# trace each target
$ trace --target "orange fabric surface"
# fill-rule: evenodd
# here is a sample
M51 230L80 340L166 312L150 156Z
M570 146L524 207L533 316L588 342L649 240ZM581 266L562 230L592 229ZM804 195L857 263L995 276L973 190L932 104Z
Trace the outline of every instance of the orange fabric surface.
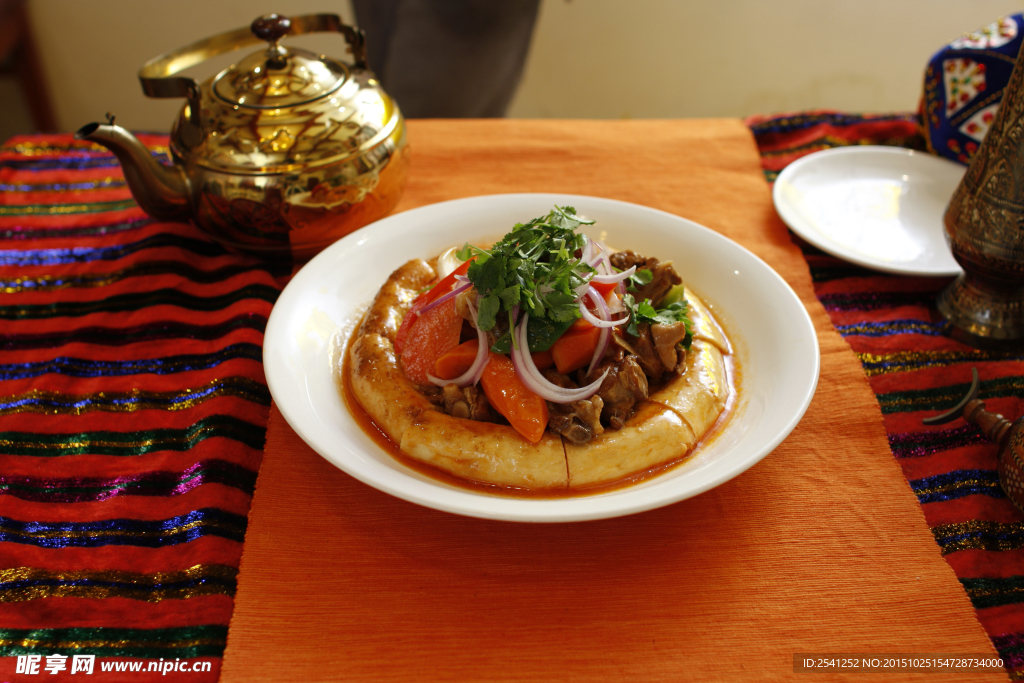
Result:
M506 192L566 192L641 203L695 220L745 245L774 267L795 289L815 321L822 352L822 374L813 403L795 432L759 465L712 491L665 508L623 518L574 524L526 525L464 518L407 504L355 481L312 452L273 410L248 529L222 673L223 682L300 680L393 681L446 680L483 681L863 680L858 673L794 673L794 653L966 654L997 656L954 575L939 553L916 500L889 451L879 409L855 356L833 328L813 293L806 263L775 213L750 131L738 120L579 122L577 121L411 121L412 168L401 210L457 197ZM884 680L1008 680L1001 671L912 673L886 672Z

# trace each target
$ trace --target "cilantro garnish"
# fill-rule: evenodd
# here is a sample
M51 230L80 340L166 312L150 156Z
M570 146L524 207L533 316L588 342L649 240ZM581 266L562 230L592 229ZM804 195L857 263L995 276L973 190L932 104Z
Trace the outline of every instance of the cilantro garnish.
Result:
M516 326L511 314L517 305L534 320L546 320L560 329L580 317L575 290L589 281L595 270L574 255L585 246L585 237L575 231L580 226L594 223L576 215L574 207L556 207L550 213L523 224L516 224L510 232L488 250L466 245L456 253L459 259L465 261L475 254L476 258L468 269L467 276L480 295L477 326L485 331L493 330L499 315L508 314L510 328Z
M636 303L632 294L626 294L623 299L623 303L629 312L630 320L626 329L627 333L634 336L639 336L638 323L661 324L669 325L681 322L685 323L688 340L692 332L692 324L687 315L688 308L686 300L675 301L660 309L655 309L650 300L645 298L643 302Z
M654 274L650 269L645 268L636 270L629 278L628 281L627 291L634 292L653 281Z

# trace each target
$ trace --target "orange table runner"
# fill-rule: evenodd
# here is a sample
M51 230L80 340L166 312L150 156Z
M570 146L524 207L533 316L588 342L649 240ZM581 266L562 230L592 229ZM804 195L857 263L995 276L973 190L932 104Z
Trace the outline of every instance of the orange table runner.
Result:
M751 134L739 120L602 122L496 121L411 121L412 172L400 210L458 197L505 192L564 192L613 198L643 204L695 220L741 243L772 265L795 289L814 319L822 352L822 375L812 407L792 435L758 466L708 493L661 509L619 519L559 525L514 524L457 517L397 500L355 481L309 450L273 409L249 522L222 674L222 681L347 680L828 680L848 678L848 672L794 673L794 654L996 654L959 583L941 556L919 507L888 447L879 408L858 363L814 296L806 263L773 210ZM889 673L884 680L964 680L964 672ZM1002 669L969 674L973 680L1007 680Z

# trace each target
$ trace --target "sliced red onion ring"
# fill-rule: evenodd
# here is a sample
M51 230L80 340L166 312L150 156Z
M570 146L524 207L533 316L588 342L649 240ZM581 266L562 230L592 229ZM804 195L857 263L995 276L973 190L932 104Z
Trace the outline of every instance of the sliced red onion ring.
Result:
M612 266L609 258L606 253L602 253L602 259L600 267L598 267L599 273L602 269L604 274L613 274L615 271Z
M596 267L602 262L607 260L607 256L603 252L603 247L597 242L591 239L585 233L583 237L587 241L579 260L581 264L585 264L595 269L597 275L603 273ZM577 301L586 295L589 285L589 281L581 285L574 289L577 296ZM605 274L613 272L611 270L607 270Z
M585 244L581 252L580 261L589 264L591 258L593 258L594 252L594 243L585 233L583 236Z
M611 301L607 303L609 312L609 317L616 316L614 315L627 311L622 301L622 297L625 292L619 291L619 287L622 287L622 283L615 289L617 296L612 297Z
M608 328L603 328L600 333L597 346L591 362L588 368L587 374L592 373L595 368L603 357L608 346L612 331ZM611 369L609 367L605 374Z
M606 284L616 283L621 282L627 279L635 272L636 268L635 266L631 266L630 268L614 275L594 275L591 281Z
M602 327L599 335L598 342L587 373L588 375L592 373L604 355L609 343L610 337L612 333L608 327ZM595 301L601 319L606 320L611 317L611 313L599 291L595 288L591 287L588 295ZM628 316L625 318L614 322L613 324L622 324L628 320Z
M461 387L476 385L490 357L488 345L487 333L477 327L479 348L474 362L466 372L454 379L441 379L427 373L427 377L430 382L441 387L453 383ZM477 323L477 307L471 303L469 308L475 327Z
M579 302L579 309L584 319L591 324L599 328L605 328L614 327L627 322L628 318L617 320L610 320L610 312L604 299L598 291L591 286L587 293L590 299L594 301L601 317L596 316L590 312L585 302L586 296L581 298Z
M514 332L517 337L518 347L513 344L512 359L516 373L529 389L546 400L556 403L567 403L588 398L597 392L610 369L609 367L595 382L577 389L568 389L555 385L543 377L533 361L527 345L527 327L529 315L524 313L523 320Z
M472 286L472 282L468 282L461 284L450 292L432 301L421 309L418 313L422 314L452 299L462 292L466 290Z
M614 272L609 259L609 253L607 247L602 243L598 241L593 241L597 250L594 255L588 263L593 267L598 270L598 273L604 275L613 274ZM603 271L599 267L600 263L604 266Z

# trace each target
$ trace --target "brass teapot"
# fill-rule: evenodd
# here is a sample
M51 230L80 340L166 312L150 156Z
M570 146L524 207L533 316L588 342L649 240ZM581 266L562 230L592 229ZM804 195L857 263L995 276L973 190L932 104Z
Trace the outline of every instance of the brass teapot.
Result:
M226 246L253 253L305 260L335 240L391 212L404 189L408 160L405 122L397 105L383 90L366 63L363 31L343 24L336 14L317 14L289 18L273 14L256 19L250 27L224 33L162 55L146 63L138 74L146 96L187 98L169 136L173 166L164 166L129 132L113 123L89 123L74 135L109 148L121 162L130 191L143 210L159 219L190 220ZM282 37L315 32L339 32L349 44L353 65L280 44ZM201 84L176 74L208 58L266 40L269 46L248 56Z

